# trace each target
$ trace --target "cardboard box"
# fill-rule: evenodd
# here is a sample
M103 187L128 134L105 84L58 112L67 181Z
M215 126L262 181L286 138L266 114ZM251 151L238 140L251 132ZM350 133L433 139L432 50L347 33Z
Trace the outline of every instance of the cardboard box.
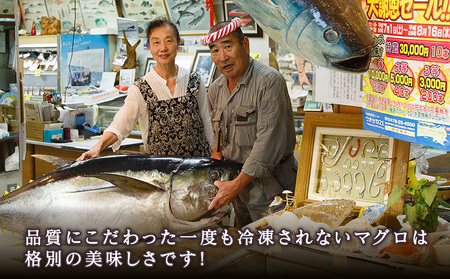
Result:
M1 105L0 106L0 115L4 115L8 116L8 115L12 116L12 119L17 119L17 108L15 106Z
M26 139L31 140L40 141L44 141L44 130L54 130L54 128L56 128L62 130L61 128L63 123L61 122L41 121L27 120L25 124L26 132Z
M13 134L17 134L19 131L19 124L17 120L10 120L10 130L11 128L10 132Z
M44 130L43 133L43 141L46 142L52 142L51 139L63 139L63 129L54 129L52 130Z

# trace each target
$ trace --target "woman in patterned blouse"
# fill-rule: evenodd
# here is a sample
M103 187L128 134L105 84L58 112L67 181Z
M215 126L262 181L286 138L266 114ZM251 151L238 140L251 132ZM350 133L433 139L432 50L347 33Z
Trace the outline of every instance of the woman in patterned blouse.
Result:
M82 154L77 160L82 160L93 157L99 156L101 151L110 146L115 151L119 148L121 143L130 133L138 122L144 144L144 149L151 154L162 155L209 157L210 153L210 143L213 136L206 95L206 89L199 74L175 65L175 59L180 42L179 32L174 24L166 19L157 19L149 23L147 34L152 57L158 64L153 68L138 81L131 86L123 106L116 115L113 121L96 144L88 151Z

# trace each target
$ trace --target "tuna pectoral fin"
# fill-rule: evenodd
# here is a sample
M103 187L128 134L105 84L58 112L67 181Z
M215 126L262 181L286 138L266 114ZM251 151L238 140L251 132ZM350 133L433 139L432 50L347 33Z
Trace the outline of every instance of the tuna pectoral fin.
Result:
M226 216L228 212L221 212L209 218L203 218L197 221L185 221L177 219L172 215L173 218L169 218L169 222L170 230L173 231L191 232L199 230L205 228L211 227L215 225L219 222Z
M75 161L70 159L54 156L50 155L38 154L34 154L30 156L32 156L38 159L40 159L49 163L53 164L54 166L61 167L72 164Z
M148 183L144 181L129 177L115 174L97 174L93 175L89 175L89 177L93 177L101 179L109 182L126 191L131 193L136 196L148 195L150 191L164 191L166 190L157 185Z
M164 206L165 215L169 229L173 231L186 232L191 232L205 228L213 226L219 222L227 215L229 211L220 212L211 217L207 218L202 218L196 221L188 221L177 219L172 213L170 206L170 200L167 200L165 207Z

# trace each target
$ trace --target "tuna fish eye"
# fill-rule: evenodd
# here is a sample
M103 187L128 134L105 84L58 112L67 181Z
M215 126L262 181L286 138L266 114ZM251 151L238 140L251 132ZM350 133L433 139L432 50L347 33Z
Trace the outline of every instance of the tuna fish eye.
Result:
M338 40L339 36L339 35L335 30L331 29L327 29L324 33L324 36L325 40L329 43L334 43Z
M212 170L209 172L209 176L212 181L215 181L219 179L220 177L220 172L217 170Z

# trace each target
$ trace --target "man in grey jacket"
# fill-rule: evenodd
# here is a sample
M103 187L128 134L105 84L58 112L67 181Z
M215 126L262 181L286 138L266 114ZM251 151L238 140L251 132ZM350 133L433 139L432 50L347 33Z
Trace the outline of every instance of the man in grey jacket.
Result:
M253 59L249 55L250 49L248 40L234 20L230 22L223 22L212 27L208 35L202 38L202 43L209 46L212 59L222 75L215 80L208 90L208 100L215 139L212 143L217 143L217 137L221 134L221 148L217 151L217 146L213 146L214 151L211 157L218 159L224 158L241 162L243 166L241 173L232 181L216 181L215 184L219 189L218 193L210 205L210 209L217 209L226 204L233 202L236 214L236 226L241 227L263 217L262 213L266 212L276 195L284 197L282 193L285 189L294 192L297 170L297 163L293 155L293 151L296 140L292 109L285 81L280 73L271 67ZM281 204L275 211L285 206Z

